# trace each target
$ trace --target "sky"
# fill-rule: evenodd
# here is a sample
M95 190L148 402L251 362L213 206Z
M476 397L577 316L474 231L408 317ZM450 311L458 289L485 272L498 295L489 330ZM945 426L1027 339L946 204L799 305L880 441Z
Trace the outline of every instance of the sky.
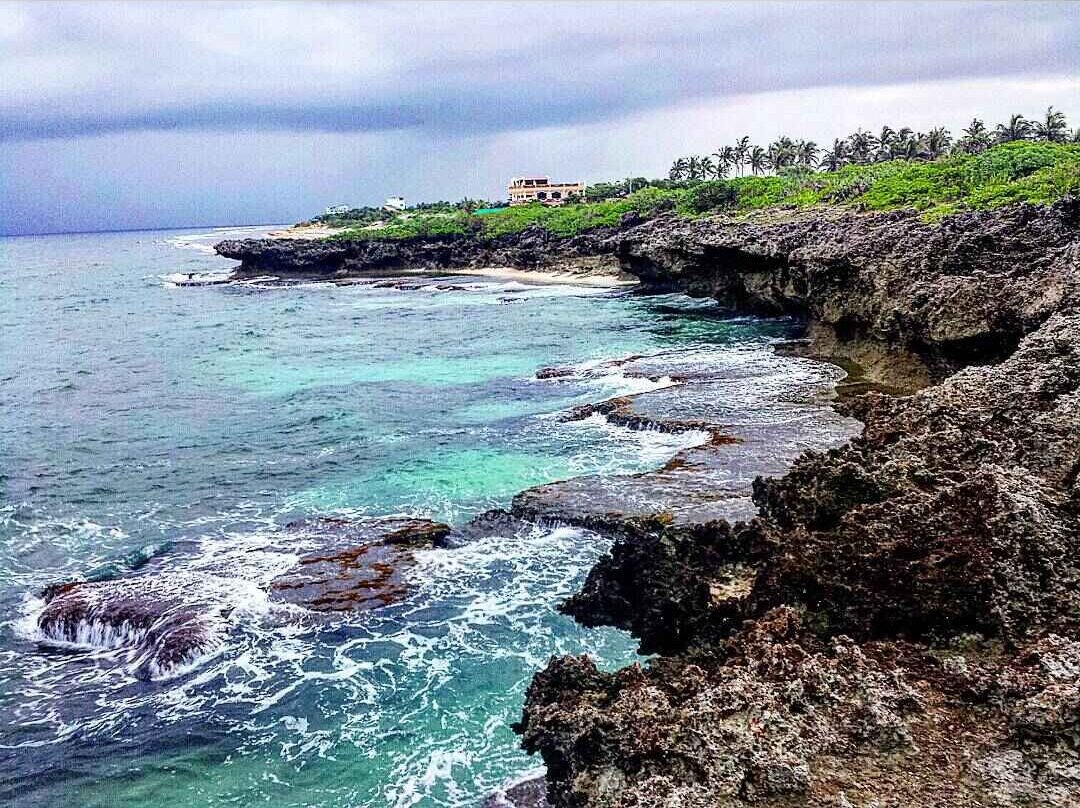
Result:
M993 124L1017 112L1036 118L1052 103L1080 127L1080 2L563 2L264 2L0 3L0 234L291 222L310 217L332 204L377 204L398 193L413 201L504 198L509 176L536 173L567 181L665 175L675 156L711 152L745 134L763 145L782 133L823 143L861 128L947 126L956 134L976 115Z

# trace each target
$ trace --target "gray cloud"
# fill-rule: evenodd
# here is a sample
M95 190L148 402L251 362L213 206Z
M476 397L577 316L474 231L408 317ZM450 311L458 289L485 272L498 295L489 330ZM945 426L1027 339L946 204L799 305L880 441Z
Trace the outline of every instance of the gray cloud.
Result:
M1072 3L594 3L354 4L29 4L0 6L0 141L72 138L130 131L211 130L369 132L405 129L460 135L517 131L609 120L675 103L771 91L837 85L856 86L977 77L1075 74L1080 43L1080 9Z
M664 173L674 155L707 152L746 133L761 144L782 133L824 142L860 127L946 125L956 132L975 114L993 123L1015 112L1036 115L1053 103L1079 122L1078 3L570 3L327 3L122 3L6 4L0 0L0 234L299 220L333 203L372 204L398 192L413 200L501 197L508 176L536 171L585 181Z

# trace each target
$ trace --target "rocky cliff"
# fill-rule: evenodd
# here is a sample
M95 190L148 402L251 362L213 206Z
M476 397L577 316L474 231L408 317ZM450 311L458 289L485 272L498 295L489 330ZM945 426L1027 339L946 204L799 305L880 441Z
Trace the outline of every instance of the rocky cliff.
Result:
M679 291L716 297L737 311L792 314L805 320L816 355L856 362L867 377L906 387L923 386L969 364L1000 361L1056 310L1075 305L1080 293L1075 273L1069 271L1080 259L1075 235L1080 217L1080 200L1069 198L1053 206L1019 205L993 211L963 213L927 224L913 211L861 215L848 209L770 212L743 218L715 217L687 219L671 213L646 220L629 213L619 228L599 228L571 237L559 237L535 227L487 241L468 236L441 236L394 240L251 240L219 242L219 254L240 261L239 274L332 279L420 269L434 271L470 267L555 268L591 262L637 275L646 291Z
M872 392L846 397L836 409L864 423L861 433L841 447L807 452L784 475L752 484L757 515L734 524L699 504L708 493L672 480L703 479L680 458L650 482L677 506L651 513L624 495L595 515L578 506L584 483L525 491L514 503L521 515L562 518L612 529L617 542L563 609L586 625L612 624L633 632L652 661L608 674L584 658L555 658L533 680L518 728L527 749L541 754L548 768L548 799L561 808L644 806L904 806L1080 806L1080 201L1068 198L1050 207L1019 206L925 222L912 212L877 214L814 210L735 219L662 217L568 240L532 235L509 237L496 248L465 240L302 248L256 243L218 250L243 260L243 271L317 267L322 275L409 265L437 268L489 262L526 266L590 256L613 256L650 291L678 290L716 297L736 311L792 314L806 320L810 353L858 362L867 376L907 388L908 396ZM644 399L608 405L611 417L657 421L672 409ZM678 411L677 423L722 434L723 422ZM688 490L696 507L679 507L679 494ZM718 383L705 375L693 391Z
M540 752L548 767L549 798L556 806L1030 806L1080 806L1080 277L1080 231L1075 200L1049 208L1020 207L925 224L912 215L791 217L783 221L648 223L618 238L617 253L650 287L713 295L739 309L804 314L818 349L872 359L877 375L928 386L907 397L872 392L843 400L837 409L864 422L863 433L841 448L804 454L786 475L753 484L758 516L749 522L668 523L662 518L630 522L564 610L589 626L604 623L629 629L655 657L648 665L605 674L584 658L556 658L534 679L518 729L527 749Z
M292 278L334 279L385 274L403 270L451 270L456 268L505 267L528 269L552 268L600 259L613 268L616 262L606 243L615 231L607 228L596 229L580 236L566 238L555 236L537 226L486 241L464 235L450 235L396 239L321 239L317 240L253 239L223 241L214 246L219 254L241 262L237 272L241 276L272 274Z
M623 266L652 289L676 289L717 298L742 311L795 314L807 320L816 351L832 357L853 359L878 380L920 385L937 380L968 364L998 361L1013 352L1022 337L1046 321L1053 312L1077 305L1080 294L1075 268L1080 258L1076 235L1080 214L1080 200L1070 199L1050 207L1019 206L991 211L960 214L927 224L913 211L868 215L848 211L771 214L744 220L707 219L691 221L675 217L647 222L619 235L612 244Z

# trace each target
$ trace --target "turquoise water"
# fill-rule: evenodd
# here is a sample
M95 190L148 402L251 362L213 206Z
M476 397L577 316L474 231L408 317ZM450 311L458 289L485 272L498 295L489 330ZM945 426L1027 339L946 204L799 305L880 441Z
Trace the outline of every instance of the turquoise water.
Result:
M222 235L181 231L0 239L0 802L22 806L473 806L500 784L539 765L520 751L510 729L530 677L554 653L591 653L609 668L634 660L634 642L615 630L585 630L555 612L554 605L575 589L607 544L587 531L524 526L509 535L480 536L459 549L422 551L407 599L382 610L329 622L268 603L262 586L296 558L285 523L315 515L416 514L460 524L528 486L584 473L637 471L658 467L691 438L617 429L600 422L563 423L556 416L567 407L650 386L617 371L552 382L533 378L540 366L587 363L639 353L717 349L783 335L788 323L721 319L709 306L679 298L470 279L459 292L324 286L174 288L162 280L168 273L227 269L206 247ZM134 679L117 650L49 646L34 635L35 596L49 582L116 573L158 554L171 574L229 603L225 649L184 674L148 683Z

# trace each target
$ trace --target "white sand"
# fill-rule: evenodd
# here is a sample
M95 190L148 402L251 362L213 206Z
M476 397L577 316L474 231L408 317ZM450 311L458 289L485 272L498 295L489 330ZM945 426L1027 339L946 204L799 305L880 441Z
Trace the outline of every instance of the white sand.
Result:
M294 226L286 229L268 232L267 237L275 239L298 240L319 239L335 235L345 230L347 228L336 228L323 225L306 225L304 226Z
M406 272L405 274L415 274L447 276L470 276L485 277L536 285L575 285L610 288L634 286L638 280L625 278L612 273L600 273L590 270L568 270L564 271L542 270L525 270L507 267L484 267L480 268L450 269L446 270Z

